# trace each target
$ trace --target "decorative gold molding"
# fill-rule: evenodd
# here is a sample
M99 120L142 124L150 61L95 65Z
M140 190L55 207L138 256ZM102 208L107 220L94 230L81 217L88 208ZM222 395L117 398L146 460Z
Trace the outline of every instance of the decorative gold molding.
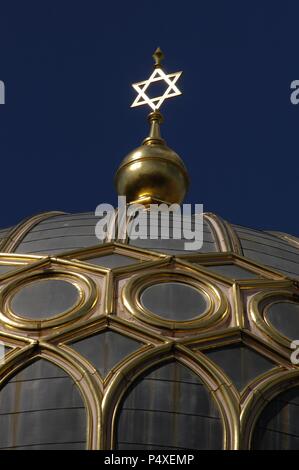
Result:
M232 252L222 252L218 253L207 253L185 254L180 254L175 256L176 260L185 263L192 264L194 270L199 268L209 274L209 276L219 280L223 282L232 284L235 280L233 279L209 269L210 266L217 265L215 266L221 265L232 264L250 271L254 274L263 276L264 279L260 279L252 277L245 280L237 279L237 281L252 285L252 283L261 282L271 279L272 280L282 280L287 279L287 276L273 269L263 265L243 256L238 255Z
M11 253L0 254L0 264L17 265L16 270L0 275L1 302L6 301L21 286L31 280L44 278L46 272L64 279L72 277L72 281L85 286L86 299L90 303L75 307L72 313L66 313L45 321L62 320L59 324L28 325L22 318L17 325L10 324L2 306L0 315L1 325L0 340L14 349L7 354L0 370L0 383L1 387L18 371L37 358L42 357L55 363L66 371L76 382L84 399L88 417L88 449L111 449L115 444L116 422L122 400L129 387L147 370L168 360L178 360L196 373L206 385L215 399L220 410L224 429L224 449L238 449L240 438L242 447L247 448L251 440L255 422L265 403L286 387L299 382L299 368L290 363L290 341L277 332L263 317L263 307L281 295L285 298L297 299L298 293L295 282L277 271L254 262L232 251L232 235L223 220L224 226L217 232L223 251L219 253L204 253L170 256L162 252L126 246L122 243L111 243L63 253L54 257L15 254ZM144 310L138 299L142 289L157 282L175 280L198 288L209 296L211 309L185 326L181 322L164 320ZM278 364L276 368L257 377L239 393L223 371L204 355L204 351L209 348L216 348L243 342ZM117 364L105 378L101 378L92 365L71 347L70 343L91 336L108 328L136 340L144 345ZM261 275L264 279L233 280L209 270L209 265L234 263ZM136 259L136 264L110 269L88 263L88 256L100 256L116 252ZM116 300L118 294L117 287L119 280L126 283L121 295L126 309L138 322L118 317ZM248 311L252 322L248 323L244 304L245 294L252 297ZM99 289L98 278L100 286L102 303L97 302ZM36 341L37 335L42 335L42 343ZM274 388L273 394L263 391ZM91 295L87 285L91 284ZM241 412L241 432L239 418Z
M45 328L55 327L67 323L71 321L75 321L89 312L95 304L98 299L98 291L93 280L81 274L61 270L49 271L39 270L32 274L24 274L12 283L7 285L0 293L0 318L3 323L15 328L30 330L39 330ZM42 320L35 320L22 317L14 312L11 305L11 301L14 295L22 288L36 281L48 280L49 279L60 279L71 283L77 288L79 295L78 302L68 310L50 318Z
M251 332L235 328L227 331L223 330L219 335L211 338L212 344L209 340L209 336L205 334L205 337L192 339L186 339L179 343L195 352L200 352L204 354L207 351L216 349L220 350L231 345L244 345L260 354L262 356L273 362L273 368L263 373L258 375L247 384L240 392L235 389L235 393L238 397L238 401L244 401L248 393L250 393L253 388L267 377L272 375L274 370L285 370L294 368L288 359L281 354L279 348L270 347L268 343L259 338L255 337ZM210 359L218 370L219 374L226 378L227 383L233 384L231 380L216 362Z
M207 222L210 227L213 234L219 251L222 252L233 252L234 248L233 244L230 238L230 234L228 230L224 220L219 216L215 214L211 213L203 213L203 219Z
M65 371L67 375L71 377L78 388L85 407L87 419L87 430L86 443L88 449L97 449L99 446L99 431L101 427L101 412L99 404L100 391L95 389L93 378L87 374L84 368L65 351L47 343L39 342L35 342L20 350L5 363L1 370L0 389L17 373L25 367L40 358L45 359L53 363Z
M241 242L239 238L237 233L233 227L228 221L224 220L223 221L223 222L226 227L228 236L230 240L231 245L233 249L232 250L234 253L240 255L238 256L243 256L244 254Z
M247 395L246 399L242 405L241 416L240 414L241 430L241 435L242 439L241 444L241 449L251 449L254 430L257 422L267 404L269 404L271 400L284 391L295 386L299 386L299 370L287 370L275 369L272 374L268 376L253 389L251 393Z
M102 436L101 445L101 449L109 450L115 448L116 419L121 401L131 383L143 372L161 361L161 356L170 351L172 347L172 343L167 343L161 346L153 348L137 356L131 363L127 364L119 371L113 377L110 381L103 398L102 405L102 415L105 432Z
M277 288L272 290L260 292L253 296L250 300L248 307L250 317L253 321L259 330L271 339L277 342L279 345L288 350L290 350L291 340L287 338L275 328L271 324L264 316L265 309L272 304L282 300L289 300L294 302L298 301L298 294L294 289L285 290Z
M110 329L119 333L146 344L160 345L169 342L168 338L151 331L145 331L143 327L113 315L103 315L96 318L90 318L77 324L66 325L64 329L56 331L44 337L45 342L58 345L61 344L67 344L71 342L80 340L86 337L91 336L105 330Z
M234 449L238 448L239 433L239 421L235 396L230 386L222 383L222 377L219 376L218 371L211 362L204 356L193 353L183 346L168 343L163 346L154 348L136 357L130 364L126 364L123 369L116 373L110 382L103 399L102 408L102 414L107 432L102 441L101 448L106 449L115 449L116 437L117 419L121 403L129 387L141 376L153 367L167 363L170 360L176 360L191 369L204 383L213 396L217 404L222 418L223 432L223 445L225 449Z
M240 434L239 423L239 417L238 394L236 389L219 367L206 356L200 352L196 353L190 350L184 345L175 345L176 349L184 354L181 358L180 358L183 364L190 368L200 377L211 392L215 399L221 414L223 429L223 449L237 450L239 446L239 438Z
M125 308L135 317L142 321L150 324L159 328L176 329L180 330L191 329L206 328L212 325L221 322L229 312L229 305L221 291L211 284L202 279L198 274L179 270L173 271L169 269L152 270L134 277L126 284L122 292L122 298ZM163 318L148 310L142 303L140 299L141 294L147 287L163 282L176 282L193 287L203 294L210 303L206 311L193 319L187 321L169 320Z
M24 264L18 264L15 270L9 271L1 275L0 276L0 283L5 283L11 280L16 279L20 276L27 274L30 272L33 272L39 269L46 268L50 266L50 258L46 257L40 257L39 259L28 261L28 263ZM14 263L10 262L9 264L11 265ZM1 259L1 254L0 256L0 261Z
M117 242L110 242L102 245L98 245L80 249L64 252L59 254L60 259L64 258L65 259L79 261L84 261L88 263L88 259L91 258L99 257L111 254L118 254L137 259L136 262L162 259L168 256L163 253L154 251L146 249L143 249L129 245L125 245L121 243Z

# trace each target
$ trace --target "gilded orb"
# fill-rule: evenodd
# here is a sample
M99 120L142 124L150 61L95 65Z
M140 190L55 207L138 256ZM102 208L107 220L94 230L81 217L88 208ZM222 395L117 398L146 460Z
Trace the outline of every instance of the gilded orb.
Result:
M189 184L188 174L185 166L178 154L168 147L160 135L159 125L162 121L162 116L160 112L156 111L149 114L149 120L151 124L151 128L150 135L144 140L142 145L131 152L124 158L115 175L115 184L118 195L126 196L128 203L133 202L163 201L169 204L176 203L180 204L183 200L187 191Z

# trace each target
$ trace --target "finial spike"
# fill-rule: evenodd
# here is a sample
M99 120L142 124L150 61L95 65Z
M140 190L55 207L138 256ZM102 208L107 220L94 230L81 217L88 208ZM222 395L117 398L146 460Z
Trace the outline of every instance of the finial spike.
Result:
M153 54L152 57L153 57L155 62L154 66L155 68L163 66L161 64L164 59L164 55L160 47L157 47L157 48Z
M165 141L162 139L160 131L160 125L163 121L163 117L159 110L150 113L148 117L148 120L150 124L150 133L148 137L143 141L143 145L150 145L154 144L165 145Z

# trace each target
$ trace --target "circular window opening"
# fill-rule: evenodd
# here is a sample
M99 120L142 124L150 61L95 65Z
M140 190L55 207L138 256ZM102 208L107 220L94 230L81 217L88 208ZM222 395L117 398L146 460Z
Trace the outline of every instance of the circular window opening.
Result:
M191 320L204 314L207 310L209 306L209 302L207 297L204 293L193 287L186 284L175 282L166 282L164 283L155 284L148 287L142 292L140 299L143 306L154 314L168 320L183 321Z
M291 340L299 338L299 304L293 302L287 301L281 301L271 304L267 309L265 316L266 320L277 330L282 334Z
M54 316L61 315L69 311L81 301L80 293L76 286L69 282L57 279L47 279L33 282L21 287L13 296L10 302L10 308L15 315L25 318L37 320L43 320Z

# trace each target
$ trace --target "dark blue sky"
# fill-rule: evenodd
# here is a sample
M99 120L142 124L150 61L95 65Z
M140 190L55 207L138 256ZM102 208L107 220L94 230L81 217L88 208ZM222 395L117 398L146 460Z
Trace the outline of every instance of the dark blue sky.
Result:
M186 202L204 204L204 210L217 213L230 221L251 227L280 230L298 235L299 106L290 104L290 82L299 78L299 1L281 1L165 0L57 1L2 1L0 7L0 79L6 84L6 104L0 107L1 203L1 227L12 225L29 215L48 210L75 212L93 210L101 202L117 203L112 178L122 158L147 135L146 108L129 109L135 95L130 83L146 79L152 71L151 53L159 45L166 55L165 68L169 72L184 70L180 83L184 95L168 101L162 109L166 117L162 131L167 143L179 153L188 167L192 180Z

